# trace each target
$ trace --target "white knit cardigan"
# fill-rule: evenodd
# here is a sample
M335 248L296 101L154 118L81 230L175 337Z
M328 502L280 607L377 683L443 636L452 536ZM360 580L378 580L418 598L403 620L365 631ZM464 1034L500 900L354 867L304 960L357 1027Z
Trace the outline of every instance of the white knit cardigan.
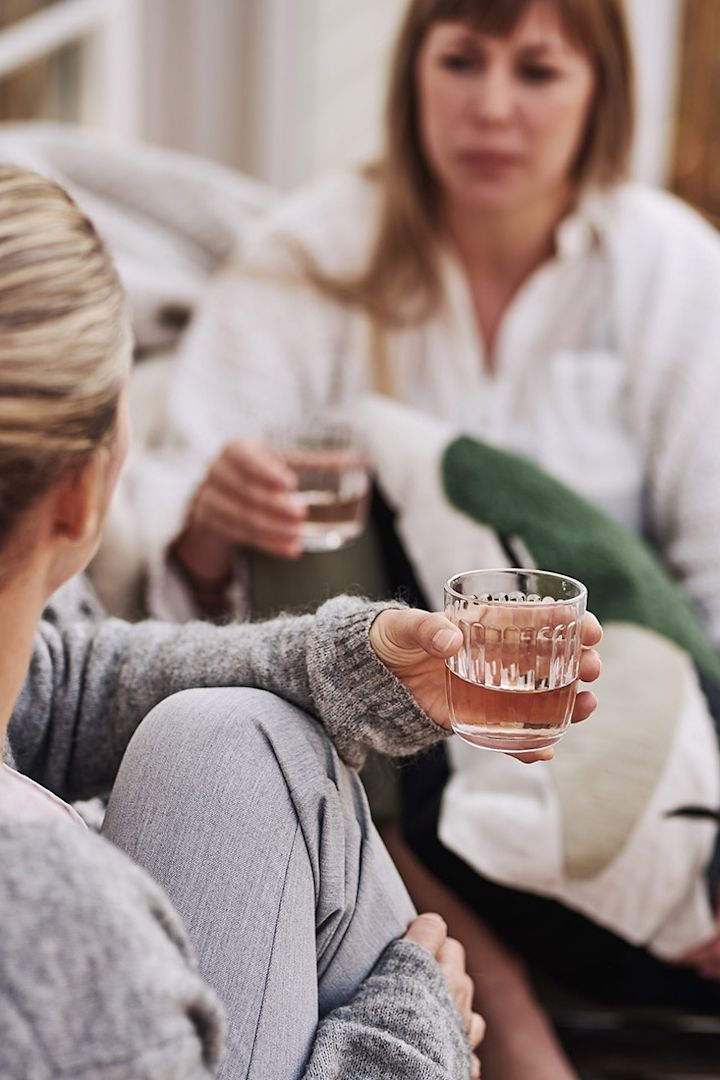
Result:
M489 375L466 281L453 257L442 255L446 299L435 315L421 325L389 334L384 344L396 397L496 444L519 450L630 526L647 532L704 616L715 639L720 641L720 246L716 232L673 196L636 185L624 185L604 194L590 194L557 231L555 256L526 281L503 320ZM287 264L287 238L300 243L323 270L346 275L364 266L375 231L379 202L374 184L355 173L342 172L280 203L252 231L244 253L256 271L228 271L219 278L183 343L168 404L168 435L165 445L130 478L146 549L154 562L152 605L157 615L186 617L193 613L163 562L164 548L179 528L188 500L207 463L228 438L250 435L375 388L371 329L365 315L345 309L277 272Z

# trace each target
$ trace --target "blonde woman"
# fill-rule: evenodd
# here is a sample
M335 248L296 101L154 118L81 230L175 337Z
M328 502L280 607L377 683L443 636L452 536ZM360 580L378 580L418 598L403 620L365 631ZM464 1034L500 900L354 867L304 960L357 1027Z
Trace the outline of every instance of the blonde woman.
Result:
M480 1075L472 1049L483 1035L462 953L437 916L417 917L371 823L357 776L342 763L327 734L347 761L357 765L369 745L409 753L442 738L448 722L442 690L443 659L457 648L457 633L443 616L337 598L311 617L248 627L175 626L104 619L78 578L56 591L83 568L95 550L127 444L126 390L131 345L124 302L115 272L90 223L61 189L33 173L3 165L0 170L0 727L6 749L0 771L0 1072L3 1077L171 1078L228 1077L387 1077L444 1080ZM113 788L104 833L147 871L88 830L65 800ZM588 693L578 701L576 720L592 711L595 699ZM588 649L583 674L593 678L599 661ZM597 623L586 622L586 642L599 639ZM196 949L199 973L180 916Z

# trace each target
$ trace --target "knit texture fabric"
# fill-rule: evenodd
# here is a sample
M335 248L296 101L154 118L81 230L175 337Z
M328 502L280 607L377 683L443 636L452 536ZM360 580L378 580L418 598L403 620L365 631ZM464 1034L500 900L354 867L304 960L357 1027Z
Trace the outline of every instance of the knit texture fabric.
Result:
M346 1006L337 1009L320 1024L317 1043L308 1064L305 1080L388 1080L406 1076L415 1080L462 1080L470 1075L470 1049L457 1024L450 1025L443 1040L438 1040L438 1000L444 1012L455 1012L454 1003L438 967L428 951L413 942L399 941L389 946L369 977ZM352 1059L352 1068L348 1063L350 1059L337 1054L337 1047L345 1047ZM369 1038L377 1027L385 1034Z
M0 1074L9 1080L49 1080L60 1076L91 1080L199 1080L213 1076L220 1057L223 1026L222 1010L214 994L198 975L182 924L161 889L140 869L107 842L74 824L0 827L0 904L4 920L0 964Z
M215 1074L222 1052L223 1010L214 994L199 976L182 924L162 890L147 875L106 841L74 825L62 823L51 826L0 827L0 902L5 920L0 956L0 1073L5 1080L56 1080L59 1076L92 1080L207 1080ZM391 944L350 1001L327 1015L319 1026L303 1080L379 1080L466 1080L470 1073L470 1052L457 1009L435 959L419 945L402 941Z
M87 798L110 788L132 732L155 704L176 692L189 688L219 686L251 686L269 690L319 717L347 764L361 766L368 747L396 756L415 753L448 734L427 717L401 683L380 662L369 644L368 631L376 615L390 605L346 597L332 598L314 614L295 618L281 617L265 623L216 626L198 622L178 626L154 621L132 624L116 619L100 620L89 615L87 594L75 583L54 598L41 625L29 674L10 723L9 743L17 768L65 799Z

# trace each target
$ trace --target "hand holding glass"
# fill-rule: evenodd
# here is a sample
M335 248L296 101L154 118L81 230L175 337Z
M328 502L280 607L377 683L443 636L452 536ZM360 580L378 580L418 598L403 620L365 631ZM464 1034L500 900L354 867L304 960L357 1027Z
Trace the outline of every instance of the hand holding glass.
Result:
M581 650L581 626L586 607L587 591L584 585L571 578L542 570L474 570L453 576L445 586L445 613L463 632L463 646L446 664L446 683L449 708L453 729L461 738L475 746L511 753L529 753L554 745L569 725L576 694Z

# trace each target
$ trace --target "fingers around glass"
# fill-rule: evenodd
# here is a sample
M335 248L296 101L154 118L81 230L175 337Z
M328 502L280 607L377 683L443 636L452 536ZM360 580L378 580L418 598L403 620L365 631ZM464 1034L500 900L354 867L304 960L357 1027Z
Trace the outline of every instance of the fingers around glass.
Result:
M578 676L580 681L587 683L595 681L600 675L602 671L602 662L599 653L593 649L589 649L581 653Z
M473 1012L472 1014L470 1026L468 1034L470 1045L474 1048L478 1046L482 1041L485 1035L486 1027L486 1023L484 1019L480 1014Z
M601 624L595 615L591 612L587 612L582 620L581 633L582 642L583 646L593 646L598 644L602 639L603 633Z
M362 533L366 525L370 498L370 479L368 461L360 436L351 426L330 417L317 416L309 419L304 423L274 431L270 435L273 452L295 478L294 497L306 513L300 533L304 550L318 552L335 550L344 546Z
M297 485L296 475L276 450L266 444L249 440L238 440L228 444L217 460L218 465L221 465L241 481L250 481L272 489L289 491L295 489Z
M598 700L595 694L591 691L582 691L577 694L574 705L572 717L572 722L574 723L586 720L597 708Z

